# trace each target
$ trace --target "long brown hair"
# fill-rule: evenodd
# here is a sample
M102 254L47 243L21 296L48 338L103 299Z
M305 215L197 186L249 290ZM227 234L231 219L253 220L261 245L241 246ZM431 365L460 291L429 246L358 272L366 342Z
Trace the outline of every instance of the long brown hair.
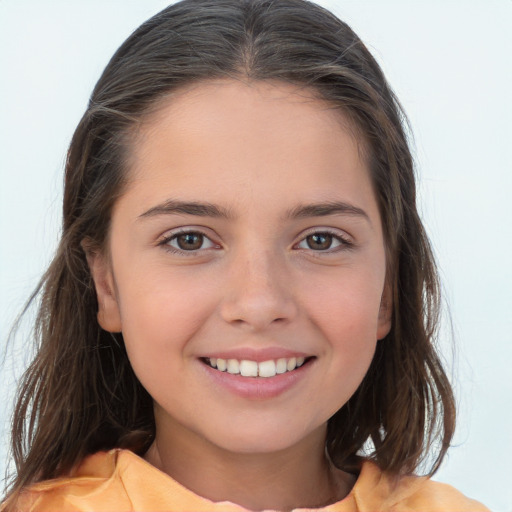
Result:
M125 351L122 334L113 335L99 328L96 317L98 303L81 242L86 239L104 248L113 205L124 189L127 148L136 125L170 92L197 82L218 78L283 81L308 88L348 115L363 140L382 219L387 248L389 277L393 290L393 325L388 337L378 342L375 357L358 391L328 422L327 451L338 466L349 469L361 453L374 460L382 469L396 474L411 473L427 458L431 474L438 468L453 435L455 411L451 388L435 349L439 309L439 285L432 252L417 212L413 162L408 145L405 116L376 61L354 32L327 10L305 0L184 0L163 10L138 28L116 52L96 85L86 111L73 136L66 162L62 236L58 250L38 289L40 305L36 326L37 355L21 381L13 422L12 450L17 472L9 492L14 495L27 484L65 474L87 454L122 445L142 455L152 442L155 429L151 398L135 377Z

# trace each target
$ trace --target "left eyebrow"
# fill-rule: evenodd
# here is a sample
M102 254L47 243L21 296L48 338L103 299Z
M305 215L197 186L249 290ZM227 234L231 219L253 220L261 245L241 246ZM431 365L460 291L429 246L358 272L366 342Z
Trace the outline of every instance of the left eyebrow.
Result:
M345 202L330 201L328 202L316 203L312 204L300 205L290 210L286 213L286 217L292 219L297 219L311 217L319 217L333 215L344 215L360 217L371 223L371 221L368 215L363 209Z

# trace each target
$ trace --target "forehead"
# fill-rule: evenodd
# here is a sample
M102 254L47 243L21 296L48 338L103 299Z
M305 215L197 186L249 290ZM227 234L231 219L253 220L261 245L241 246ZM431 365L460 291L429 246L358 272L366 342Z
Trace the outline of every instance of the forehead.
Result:
M210 201L225 200L230 190L233 203L246 200L249 190L253 196L265 197L278 191L283 205L290 195L297 202L336 200L339 191L347 201L353 195L365 195L365 200L374 199L361 139L352 124L340 109L321 99L312 90L278 82L244 82L232 80L221 80L198 84L173 94L161 101L139 127L131 146L129 177L130 188L145 189L159 189L162 195L186 195L185 199L197 199L197 195L207 194Z

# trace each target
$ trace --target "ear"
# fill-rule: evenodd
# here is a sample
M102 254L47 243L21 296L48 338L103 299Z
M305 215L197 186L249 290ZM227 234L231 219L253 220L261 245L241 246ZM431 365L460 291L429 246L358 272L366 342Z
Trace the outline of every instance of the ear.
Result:
M98 303L98 310L97 317L99 325L105 330L113 333L122 331L122 326L120 312L118 302L116 296L113 276L109 259L104 255L103 251L93 248L92 244L88 240L84 240L81 245L86 255L87 261L94 283L96 291Z
M393 311L392 288L390 284L388 279L386 277L386 281L384 288L381 299L381 302L379 310L377 334L377 340L381 340L387 336L391 330L392 322Z

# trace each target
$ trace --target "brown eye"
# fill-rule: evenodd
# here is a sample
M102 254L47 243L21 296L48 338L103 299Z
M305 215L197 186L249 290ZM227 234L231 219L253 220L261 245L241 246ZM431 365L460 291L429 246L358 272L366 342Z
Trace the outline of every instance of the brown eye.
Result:
M199 231L191 231L182 231L168 237L161 242L160 245L165 247L169 252L179 255L183 255L187 253L190 255L199 254L205 250L219 248L207 235Z
M327 231L317 231L306 236L298 243L296 247L303 250L311 250L317 252L334 253L344 249L349 249L353 247L353 245L351 241L345 238L340 234L331 233Z
M197 250L201 248L203 244L204 240L204 236L199 233L184 233L179 235L175 238L178 248L182 250L188 251Z
M308 248L315 250L325 250L330 249L333 241L333 236L327 233L315 233L306 237L306 241Z

